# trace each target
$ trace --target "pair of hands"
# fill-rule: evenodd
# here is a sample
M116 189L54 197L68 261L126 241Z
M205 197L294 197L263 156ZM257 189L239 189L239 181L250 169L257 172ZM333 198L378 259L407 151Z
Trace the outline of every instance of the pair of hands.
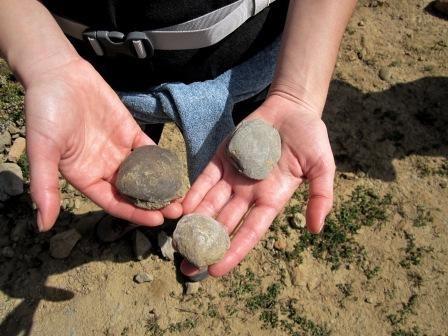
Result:
M37 223L41 231L49 230L53 225L59 212L58 170L75 187L110 214L141 225L156 226L163 223L163 218L177 218L186 213L197 212L216 217L233 236L231 247L221 261L209 267L209 273L214 276L223 275L237 265L259 241L293 193L305 178L311 183L306 217L308 229L316 233L321 230L325 218L332 206L334 162L325 126L320 117L320 111L314 111L305 104L301 104L276 94L271 95L248 119L260 118L276 127L282 137L282 157L268 178L262 181L253 181L239 174L226 158L225 143L221 145L213 159L196 181L181 202L174 202L160 211L150 211L136 208L125 201L117 192L113 184L118 167L133 148L154 143L140 128L114 92L88 63L79 58L64 65L46 72L27 85L25 101L29 161L31 169L31 193L38 210ZM184 263L181 270L189 276L197 271L190 264ZM248 212L242 226L237 225Z

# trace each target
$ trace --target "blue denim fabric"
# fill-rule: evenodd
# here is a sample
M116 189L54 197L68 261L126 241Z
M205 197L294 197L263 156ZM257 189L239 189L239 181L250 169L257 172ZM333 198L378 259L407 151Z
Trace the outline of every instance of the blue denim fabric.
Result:
M233 106L238 103L254 96L266 88L272 82L280 41L279 37L275 42L245 62L223 73L215 79L188 84L178 83L165 83L153 88L148 92L123 92L119 93L123 102L131 112L135 118L145 123L162 123L174 121L182 131L186 143L190 182L194 181L213 156L218 146L235 127L232 117Z

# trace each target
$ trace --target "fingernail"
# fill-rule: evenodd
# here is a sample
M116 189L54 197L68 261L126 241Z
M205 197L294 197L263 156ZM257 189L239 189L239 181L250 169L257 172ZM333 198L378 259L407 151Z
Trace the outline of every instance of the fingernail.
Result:
M316 233L320 234L323 229L325 220L325 218L321 220L319 225L318 232Z
M42 219L42 217L40 211L37 212L37 217L36 219L37 225L39 232L43 232L44 230Z

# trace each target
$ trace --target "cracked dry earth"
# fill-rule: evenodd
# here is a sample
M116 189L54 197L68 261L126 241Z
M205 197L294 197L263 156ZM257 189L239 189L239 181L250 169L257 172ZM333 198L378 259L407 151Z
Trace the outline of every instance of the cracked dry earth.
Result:
M0 66L0 335L330 335L390 335L395 336L448 335L448 134L448 20L432 12L429 1L411 0L360 0L345 34L324 114L337 164L335 187L335 206L322 235L312 236L302 227L307 187L302 185L259 244L233 272L219 279L210 278L198 284L187 283L177 270L180 257L165 248L160 250L157 238L161 231L172 234L173 222L157 229L133 231L115 243L100 243L95 239L94 226L103 213L61 178L60 184L62 197L61 214L54 229L46 234L37 234L34 229L34 214L28 194L28 167L24 149L26 134L22 115L23 93L3 62ZM171 124L164 129L162 145L175 150L184 158L184 149L178 130Z

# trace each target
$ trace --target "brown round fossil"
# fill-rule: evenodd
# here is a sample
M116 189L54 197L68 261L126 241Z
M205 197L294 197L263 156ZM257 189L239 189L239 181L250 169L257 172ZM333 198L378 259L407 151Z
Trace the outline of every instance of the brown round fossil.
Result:
M127 199L137 206L142 208L151 209L159 209L165 207L173 200L180 197L182 192L181 163L175 154L169 150L155 145L138 147L124 160L120 166L115 184L120 193Z
M179 253L183 255L186 259L199 268L214 264L222 258L230 245L230 239L223 225L211 217L199 214L189 214L180 219L173 234L173 241L175 246Z

